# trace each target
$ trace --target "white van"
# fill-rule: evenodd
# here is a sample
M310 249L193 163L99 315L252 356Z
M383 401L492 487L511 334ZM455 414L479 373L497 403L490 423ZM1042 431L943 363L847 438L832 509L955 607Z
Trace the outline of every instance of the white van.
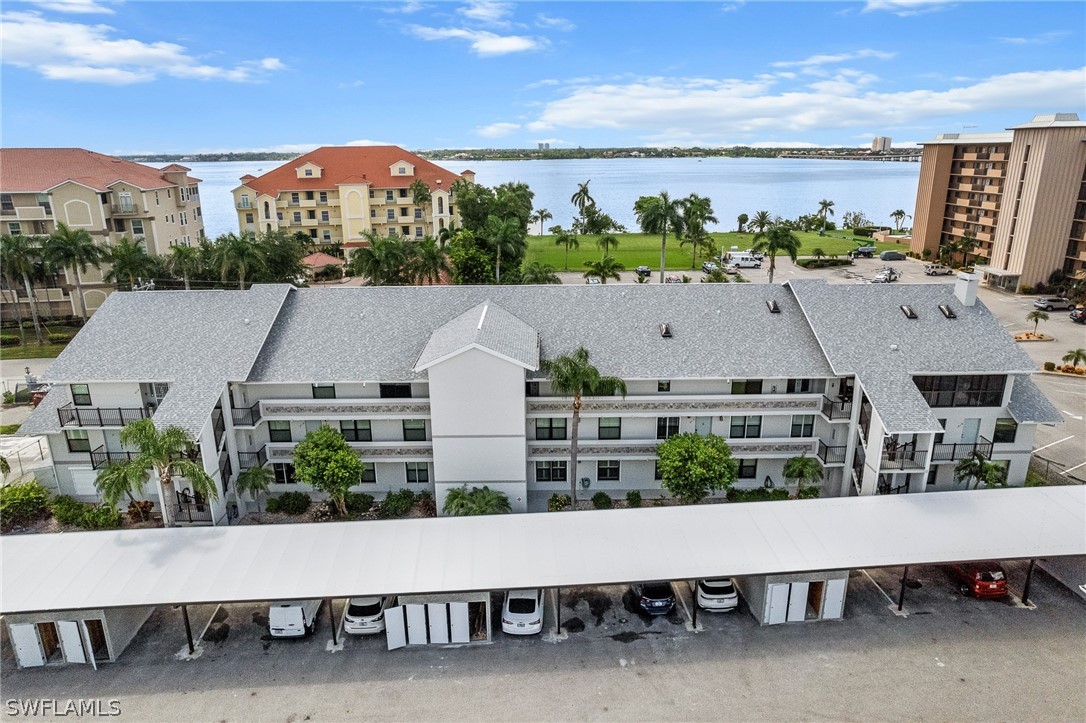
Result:
M727 261L740 268L760 268L762 264L761 260L757 258L749 252L741 251L731 251L727 256Z
M317 616L322 603L320 599L306 600L280 601L271 603L269 611L269 622L270 634L274 637L300 637L312 634L315 628Z

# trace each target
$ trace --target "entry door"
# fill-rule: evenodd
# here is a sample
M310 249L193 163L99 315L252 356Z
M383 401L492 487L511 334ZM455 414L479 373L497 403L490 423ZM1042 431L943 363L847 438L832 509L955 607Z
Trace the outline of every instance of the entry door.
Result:
M57 626L65 661L69 663L75 663L86 664L88 660L80 630L79 624L74 621L58 621Z
M809 582L795 582L790 585L789 601L788 603L787 618L787 622L802 622L805 618Z
M385 620L387 648L389 650L394 650L407 646L404 606L395 606L386 609L384 616Z
M120 430L105 430L103 433L106 451L113 452L120 452L124 451L124 448L120 441Z
M980 418L968 418L963 420L962 441L963 444L976 444L979 434Z
M790 584L785 583L769 584L768 586L764 619L766 624L778 624L786 622L787 616Z
M45 660L36 629L35 624L11 624L9 628L9 633L19 664L23 667L39 667L45 665Z
M699 435L705 436L711 434L712 417L697 417L695 421L695 432Z
M443 603L428 603L426 606L428 620L429 636L430 643L444 644L449 642L448 609L447 604Z
M449 619L451 631L451 643L466 643L470 641L469 608L468 603L464 602L454 602L449 604Z
M825 599L823 610L822 619L839 619L843 617L843 608L844 604L847 580L843 578L827 580Z
M407 621L407 636L409 645L425 645L428 641L428 633L426 619L426 605L422 604L410 604L405 606Z

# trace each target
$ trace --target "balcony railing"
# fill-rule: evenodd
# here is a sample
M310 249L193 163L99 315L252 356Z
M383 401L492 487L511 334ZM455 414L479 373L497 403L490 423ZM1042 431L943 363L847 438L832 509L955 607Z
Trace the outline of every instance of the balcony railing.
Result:
M248 408L232 408L232 421L235 426L248 426L246 427L256 426L259 422L261 417L260 410L260 403L258 402Z
M237 208L241 210L251 210L256 207L251 202L245 201L239 201L236 205Z
M975 452L983 454L986 458L990 458L993 447L992 442L982 436L977 443L938 443L934 445L932 458L934 462L958 461L968 458Z
M69 404L57 410L61 426L98 427L122 427L131 422L147 418L150 416L144 408L114 408L78 407Z
M819 439L818 446L817 456L821 459L824 464L840 464L845 462L846 446L828 446Z
M225 432L225 428L222 410L219 407L212 412L213 428L216 450L220 447L222 439Z
M822 415L828 419L832 420L839 419L850 419L852 411L852 402L849 400L833 400L828 397L823 396L821 410Z
M117 216L134 216L143 214L143 210L138 206L134 204L113 204L110 206L112 215Z
M104 445L95 449L90 452L92 465L92 469L98 469L114 462L123 462L130 461L133 457L132 452L115 452L105 450Z
M925 465L927 450L905 449L883 451L881 459L880 469L898 469L902 470L911 469L923 469Z
M180 524L207 524L213 521L211 507L198 494L194 495L186 490L176 492L177 502L174 506L174 522Z
M267 462L267 448L265 444L257 452L238 452L240 472L251 468L264 466Z
M228 451L224 449L220 455L218 463L218 468L223 487L224 492L228 491L229 485L233 470Z

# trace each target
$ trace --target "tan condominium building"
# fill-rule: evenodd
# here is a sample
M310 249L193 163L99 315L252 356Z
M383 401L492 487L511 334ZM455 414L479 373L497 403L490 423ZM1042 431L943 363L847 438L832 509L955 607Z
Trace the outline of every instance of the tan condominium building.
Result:
M970 255L989 286L1013 292L1048 281L1053 271L1080 278L1086 275L1086 123L1073 113L1037 115L1031 122L998 133L944 134L922 144L923 150L911 248L916 254L928 251L935 257L941 245L958 244L967 234L978 242Z
M75 230L86 230L100 245L109 246L124 237L141 240L150 255L165 255L173 245L197 243L204 233L198 186L200 179L189 176L187 167L172 164L160 169L79 148L0 148L0 228L7 235L49 236L60 222ZM92 311L99 306L112 287L103 284L103 274L108 270L91 268L81 274L87 311ZM42 301L50 301L50 310L60 314L65 304L71 304L77 314L79 309L58 289L42 289ZM65 270L66 287L74 292L75 279ZM4 301L13 302L12 292L4 292Z
M241 185L233 191L240 230L262 233L278 230L306 233L315 243L342 243L345 247L360 246L367 232L374 231L381 236L423 237L436 235L460 220L454 206L452 184L458 180L475 181L473 172L454 173L396 146L347 146L319 148L258 177L247 175L241 178ZM429 200L417 199L415 192L419 180L429 192Z

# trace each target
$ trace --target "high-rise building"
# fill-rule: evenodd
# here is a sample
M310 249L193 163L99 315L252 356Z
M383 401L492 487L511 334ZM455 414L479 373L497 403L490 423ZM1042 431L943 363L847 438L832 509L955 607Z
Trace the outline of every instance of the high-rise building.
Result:
M893 140L889 137L877 136L872 139L871 150L873 152L890 152Z
M912 252L938 257L941 247L955 248L967 235L977 242L969 254L989 286L1012 292L1047 281L1055 271L1074 276L1086 275L1086 123L1074 113L1036 115L1032 121L998 133L944 134L924 143L911 246Z

